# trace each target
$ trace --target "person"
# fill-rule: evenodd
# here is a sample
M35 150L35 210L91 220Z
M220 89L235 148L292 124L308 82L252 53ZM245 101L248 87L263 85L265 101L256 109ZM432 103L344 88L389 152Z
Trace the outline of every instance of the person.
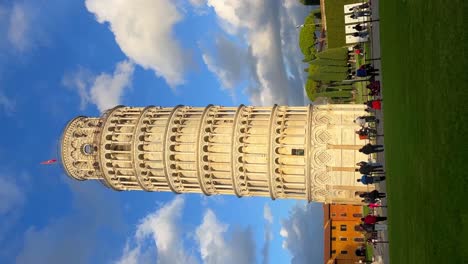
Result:
M349 9L349 11L354 12L355 10L359 10L357 11L371 7L370 6L370 4L368 3L363 3L363 4L356 6L353 7Z
M377 134L377 130L373 128L365 127L363 127L359 130L354 132L357 134L358 134L360 139L369 139L371 137L380 136L384 136L382 135Z
M364 165L366 166L361 166L358 170L356 167L355 171L357 172L358 171L362 174L366 174L368 175L372 173L383 172L383 169L380 167L376 167L369 165Z
M359 148L359 152L366 154L376 153L379 152L384 152L383 145L373 145L369 143L365 145L360 149Z
M367 10L354 10L352 15L351 13L350 17L353 19L356 19L360 17L366 17L366 16L368 17L372 15L371 11Z
M368 214L366 217L360 218L362 219L360 220L366 224L374 224L378 222L387 220L387 217L386 217L375 215Z
M367 86L366 84L366 88L370 90L370 94L371 93L374 95L379 95L380 93L380 81L376 81L375 80L371 81Z
M355 37L363 38L367 37L369 34L369 32L367 31L358 31L360 32L356 32L351 35Z
M369 203L367 206L371 209L375 209L381 207L379 208L384 208L384 207L386 208L387 206L382 205L378 203Z
M378 202L382 201L379 199L381 198L370 199L372 198L366 197L365 198L361 200L361 202L366 204Z
M352 56L360 56L358 55L364 56L364 50L359 45L355 45L355 47L354 45L351 51L348 51L348 60L351 61L352 61ZM353 60L354 62L356 61L354 60Z
M389 241L385 241L378 239L370 238L366 241L373 244L382 243L389 243Z
M376 69L371 65L373 64L367 63L362 65L359 67L367 70L370 71L378 71L378 69Z
M377 176L361 175L363 176L359 179L357 179L357 182L360 182L366 185L376 183L385 180L386 177L384 176Z
M364 256L366 255L366 251L364 247L359 247L361 248L357 248L355 251L356 256Z
M364 133L363 134L361 130L358 131L355 131L356 135L357 133L360 140L369 140L370 138L368 134Z
M362 166L369 165L374 167L378 167L382 168L384 166L380 163L372 162L370 162L361 161L355 164L358 166Z
M353 28L357 31L362 31L367 29L367 26L365 25L358 24L353 27L351 28Z
M374 232L375 226L372 224L360 224L359 227L366 232Z
M385 193L381 193L377 190L374 190L370 192L366 192L359 194L359 197L364 198L369 198L369 200L372 200L375 201L370 203L375 203L376 200L380 198L385 198L386 196L386 194Z
M366 105L371 109L377 110L381 110L381 102L384 100L380 99L376 99L374 100L370 100L364 103Z
M365 123L371 123L371 122L375 123L379 123L379 119L378 119L374 116L358 116L353 122L363 127L367 124Z
M374 69L368 69L360 67L354 73L354 71L351 73L357 77L366 77L370 76L373 77L378 76L378 70Z
M361 175L363 176L359 179L357 179L357 182L361 182L361 183L366 185L374 183L374 178L368 175Z

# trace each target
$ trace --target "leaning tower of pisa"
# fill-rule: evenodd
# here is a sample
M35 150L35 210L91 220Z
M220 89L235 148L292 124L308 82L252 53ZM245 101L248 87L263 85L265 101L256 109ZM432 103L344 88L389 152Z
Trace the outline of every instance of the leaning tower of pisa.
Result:
M357 116L365 114L363 105L349 105L287 106L257 107L253 106L226 107L210 105L206 107L177 106L173 107L136 107L118 106L105 112L99 117L78 116L67 124L61 139L61 159L64 169L69 176L77 180L98 180L111 189L122 191L133 190L156 191L169 191L177 193L202 193L206 195L229 194L239 196L264 196L272 199L287 198L329 203L360 203L355 193L369 189L355 181L360 175L354 171L355 163L368 158L357 151L364 143L353 133L358 127L352 122Z

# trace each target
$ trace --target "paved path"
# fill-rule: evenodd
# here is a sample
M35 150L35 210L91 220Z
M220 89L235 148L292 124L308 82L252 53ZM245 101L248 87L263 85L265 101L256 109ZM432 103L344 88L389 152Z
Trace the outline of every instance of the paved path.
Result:
M380 31L379 29L380 25L379 18L380 20L379 11L379 0L371 0L372 18L373 22L372 23L371 42L371 46L372 58L381 58L380 41ZM375 247L374 254L379 256L376 260L377 263L384 263L386 264L390 263L389 254L389 248L390 244L379 244ZM376 116L381 120L378 129L378 134L384 134L383 128L385 123L383 118L384 112L384 103L382 109L382 110L376 112ZM380 80L381 84L381 91L383 91L384 87L382 80L382 75L381 60L376 60L372 61L375 68L380 69L381 73L376 79ZM377 154L377 161L383 164L385 169L385 152ZM378 190L386 193L385 181L377 185ZM380 236L382 240L388 241L388 232L381 232ZM379 210L379 215L387 216L387 208L383 208ZM378 137L377 144L385 145L384 141L384 137ZM387 203L387 199L383 199L383 204L386 205ZM386 175L387 177L390 175Z

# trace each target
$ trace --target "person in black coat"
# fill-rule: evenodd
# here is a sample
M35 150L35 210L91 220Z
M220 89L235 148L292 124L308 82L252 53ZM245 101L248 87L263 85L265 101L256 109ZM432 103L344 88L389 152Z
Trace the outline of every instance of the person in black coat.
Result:
M376 153L379 152L384 152L383 145L373 145L369 143L368 143L360 149L359 148L359 152L366 154Z

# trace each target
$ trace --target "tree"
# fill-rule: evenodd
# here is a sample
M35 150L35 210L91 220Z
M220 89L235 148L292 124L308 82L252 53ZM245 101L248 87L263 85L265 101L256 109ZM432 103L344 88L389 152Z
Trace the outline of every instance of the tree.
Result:
M344 62L347 62L348 60L348 48L346 47L341 47L337 48L330 48L316 54L317 57L321 59L336 60L340 60Z
M312 65L323 66L337 66L346 67L347 65L347 61L335 60L325 59L317 58L308 62Z
M324 81L326 82L343 80L346 79L347 75L346 71L341 73L337 72L324 72L318 71L313 74L310 74L308 78L313 80L316 81Z

